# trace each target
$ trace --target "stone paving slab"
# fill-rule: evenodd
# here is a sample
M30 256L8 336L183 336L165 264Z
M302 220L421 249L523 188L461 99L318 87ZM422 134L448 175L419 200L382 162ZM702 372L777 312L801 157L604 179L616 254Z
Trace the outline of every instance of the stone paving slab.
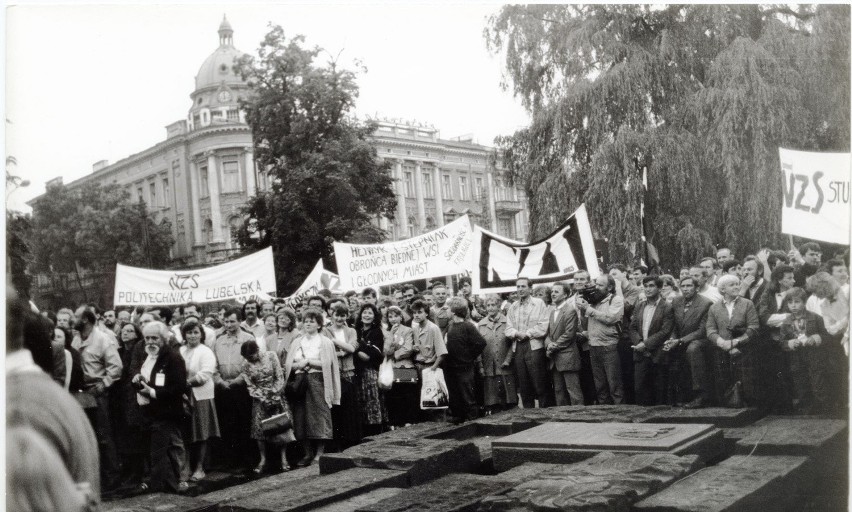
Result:
M714 466L706 468L635 504L633 510L645 512L726 512L760 510L777 511L796 509L801 505L793 498L809 479L810 472L806 471L808 457L782 456L733 456Z
M203 498L191 497L173 494L155 493L150 493L129 498L103 503L99 511L104 512L213 512L217 510L216 503Z
M753 423L761 418L762 414L757 408L745 408L739 409L716 407L711 407L695 409L688 409L680 407L674 407L655 411L643 422L654 423L692 423L711 424L719 428L742 427Z
M680 456L664 453L646 453L633 455L605 452L579 463L559 465L537 474L534 478L500 494L484 498L478 506L478 511L540 511L561 510L584 511L628 511L632 504L658 491L699 468L701 464L696 455Z
M840 443L847 434L847 423L841 420L793 417L770 416L759 421L745 431L735 432L743 436L735 444L735 453L745 455L751 453L755 455L810 455L825 450L829 450Z
M452 474L422 485L409 489L405 492L397 495L357 509L358 512L449 512L472 511L482 499L492 494L509 490L516 484L496 477L466 474Z
M513 435L498 439L493 442L493 458L495 471L501 472L526 462L572 463L588 458L600 452L609 451L622 453L665 452L677 455L696 454L705 462L718 457L722 450L722 432L711 425L695 424L638 424L610 423L603 424L587 423L546 423Z
M322 475L296 480L273 490L264 491L229 502L219 504L218 512L294 512L311 510L360 495L380 487L406 487L407 480L404 472L389 470L365 468L359 468L339 472L332 475Z
M543 409L522 409L518 408L472 421L478 425L478 435L507 436L549 422L621 423L636 423L646 421L658 412L669 409L668 406L645 407L633 405L605 405L601 406L562 406Z
M332 503L313 510L312 512L350 512L360 507L369 507L380 501L397 495L403 492L407 492L407 489L395 488L378 488L363 494L351 497L344 500Z
M215 503L231 503L261 493L287 487L300 480L311 477L317 477L319 474L319 469L317 463L305 468L298 468L291 471L265 477L245 483L222 489L202 495L205 500Z
M376 441L364 443L348 449L340 453L323 455L319 460L321 474L326 475L353 468L372 468L404 471L407 475L410 485L417 485L453 472L475 472L483 463L479 449L472 441L412 439L396 441Z

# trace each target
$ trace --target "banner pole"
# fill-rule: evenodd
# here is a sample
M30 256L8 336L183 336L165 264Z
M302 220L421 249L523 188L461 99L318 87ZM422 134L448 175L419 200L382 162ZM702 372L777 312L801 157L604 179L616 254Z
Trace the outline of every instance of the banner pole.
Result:
M789 237L789 241L790 249L792 250L796 249L795 244L794 246L793 236L794 235L790 234L787 236Z

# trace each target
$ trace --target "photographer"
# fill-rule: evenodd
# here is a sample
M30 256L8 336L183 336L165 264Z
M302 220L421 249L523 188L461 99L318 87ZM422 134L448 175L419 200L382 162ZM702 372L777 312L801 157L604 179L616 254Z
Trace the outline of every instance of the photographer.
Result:
M623 399L623 386L621 376L621 370L617 347L621 334L621 325L624 309L624 303L620 293L620 282L607 275L599 275L592 284L580 291L575 304L588 320L588 335L590 347L590 355L598 402L600 404L621 404Z

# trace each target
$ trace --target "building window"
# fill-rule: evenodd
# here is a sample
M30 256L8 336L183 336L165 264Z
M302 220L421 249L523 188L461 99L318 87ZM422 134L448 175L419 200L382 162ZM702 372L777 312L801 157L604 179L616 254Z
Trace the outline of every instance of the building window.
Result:
M139 202L144 202L143 191L143 189L140 185L136 190L136 201Z
M459 176L459 199L463 201L468 200L470 197L468 187L468 177Z
M211 244L213 237L212 221L208 217L203 223L203 237L207 244Z
M483 183L483 178L479 177L476 177L474 182L475 184L475 194L477 200L483 200L485 196L485 189Z
M222 165L223 192L240 192L239 165L237 160L223 160Z
M414 183L413 172L407 171L404 174L404 191L406 197L415 197L415 190Z
M200 186L200 197L203 198L209 197L208 169L206 165L199 168Z
M515 239L514 227L514 223L511 218L499 217L498 220L498 234L504 236L508 238Z
M239 113L238 109L230 109L229 108L227 117L229 121L236 122L240 121L239 120Z
M156 182L151 181L153 182L149 182L149 192L150 202L149 204L153 207L159 206L157 199L156 186Z
M229 227L228 239L229 248L240 248L237 238L238 233L241 226L241 220L239 216L234 216L229 219L228 225Z
M413 216L408 217L408 226L407 224L408 229L407 238L413 238L415 235L416 224L415 220Z
M171 207L170 200L170 187L168 178L163 178L162 182L163 194L163 206L167 207Z
M426 225L425 227L427 231L430 231L435 229L436 227L434 219L430 216L426 216Z
M432 177L432 170L423 170L423 192L424 198L434 198L434 193Z
M445 199L452 199L451 178L451 174L442 174L442 197Z

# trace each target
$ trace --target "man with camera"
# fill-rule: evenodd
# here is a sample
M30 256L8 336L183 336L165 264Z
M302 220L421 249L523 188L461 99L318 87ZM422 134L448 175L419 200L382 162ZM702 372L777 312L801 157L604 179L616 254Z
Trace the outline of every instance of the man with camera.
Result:
M577 307L587 319L588 323L587 333L590 347L590 356L597 396L598 404L621 404L624 396L618 349L618 343L621 336L621 323L624 312L624 302L619 292L621 283L608 275L600 275L594 280L594 284L578 291L579 295L575 301Z

